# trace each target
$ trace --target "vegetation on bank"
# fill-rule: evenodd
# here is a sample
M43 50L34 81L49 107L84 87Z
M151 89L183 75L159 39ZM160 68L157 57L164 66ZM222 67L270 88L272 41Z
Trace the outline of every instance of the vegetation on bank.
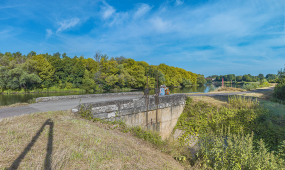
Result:
M260 73L258 76L254 76L250 74L240 75L236 76L235 74L221 75L220 76L216 75L209 76L209 78L215 78L215 81L221 82L222 80L223 79L224 79L224 83L227 84L233 83L238 84L248 82L256 82L261 81L265 79L266 80L270 83L276 83L278 80L278 75L274 74L267 74L265 77L264 75Z
M280 104L284 104L285 102L285 67L282 71L282 69L278 71L278 81L277 79L278 84L274 87L274 91L272 101L282 103Z
M226 105L221 105L198 100L194 102L192 98L187 98L186 106L177 123L176 128L184 131L185 132L180 138L181 145L186 145L190 136L198 135L200 148L198 152L195 160L200 162L203 168L218 169L280 169L285 168L284 156L285 142L285 133L283 121L285 117L284 111L276 110L276 106L272 107L271 108L272 102L260 102L249 97L235 96L229 96L228 101Z
M120 57L110 58L106 55L102 55L101 53L96 53L94 57L85 59L83 56L70 58L64 53L62 54L56 53L52 55L48 54L37 54L32 51L27 55L23 55L19 52L13 53L6 52L5 54L0 53L0 88L2 92L6 92L10 90L19 92L23 92L60 91L64 91L83 90L87 91L98 90L109 90L114 89L118 90L123 89L142 89L146 87L147 79L148 74L149 88L156 88L156 80L158 76L159 84L164 84L169 87L179 87L177 86L188 87L197 84L204 84L205 80L203 75L196 74L177 67L169 66L165 64L161 64L157 66L149 64L143 61L138 61L128 58Z

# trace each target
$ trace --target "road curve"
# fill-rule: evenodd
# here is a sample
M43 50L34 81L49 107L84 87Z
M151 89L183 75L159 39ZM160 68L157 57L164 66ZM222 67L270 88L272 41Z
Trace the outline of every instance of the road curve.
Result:
M140 97L142 97L142 95L132 95L130 96L123 96L111 97L91 98L85 98L79 99L63 100L57 101L41 102L32 104L25 106L14 107L4 108L0 108L0 119L8 117L18 116L24 114L28 114L40 112L54 111L67 110L72 109L80 104L78 102L83 103L98 102L114 100L126 99L130 99Z

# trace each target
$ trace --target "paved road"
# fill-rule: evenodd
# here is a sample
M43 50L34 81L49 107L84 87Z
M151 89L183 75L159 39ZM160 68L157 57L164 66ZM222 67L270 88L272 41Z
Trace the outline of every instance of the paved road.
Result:
M74 99L72 100L53 101L47 102L42 102L31 104L27 106L14 107L10 108L0 108L0 119L2 118L16 116L24 114L29 114L39 112L53 111L66 110L71 109L79 105L79 103L80 99ZM241 92L220 93L209 93L201 94L189 93L186 95L193 96L214 96L231 95L240 94L251 93L255 93L273 90L273 86L272 88L264 89L260 89L251 91ZM128 96L112 97L92 98L85 98L81 99L81 103L97 102L113 100L126 99L130 99L138 97L140 96L138 96L132 95L134 96Z
M77 106L79 105L79 103L80 99L73 99L71 100L52 101L48 102L42 102L31 104L27 106L14 107L8 108L0 108L0 119L2 118L16 116L24 114L29 114L38 112L55 111L72 109ZM81 103L97 102L115 100L126 99L130 99L135 98L140 96L133 95L131 96L109 97L95 98L85 98L81 99Z

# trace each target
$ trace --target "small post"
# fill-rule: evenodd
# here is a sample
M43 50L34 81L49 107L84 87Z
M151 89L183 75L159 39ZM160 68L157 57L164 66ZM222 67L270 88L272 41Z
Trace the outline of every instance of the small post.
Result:
M147 108L146 113L146 127L148 124L148 101L149 103L148 99L149 97L148 92L145 92L147 93L146 94L146 110ZM147 76L147 90L148 91L148 74Z
M156 98L157 99L156 102L157 106L156 113L156 123L158 123L158 108L159 98L159 94L158 81L158 73L157 75L157 85Z

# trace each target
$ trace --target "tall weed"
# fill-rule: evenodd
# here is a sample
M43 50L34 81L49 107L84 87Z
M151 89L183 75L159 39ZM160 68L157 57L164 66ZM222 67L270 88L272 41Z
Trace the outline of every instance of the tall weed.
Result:
M261 139L254 144L253 133L245 135L243 133L233 134L228 129L228 133L225 132L224 134L222 130L217 134L210 133L204 134L199 136L200 140L200 149L197 155L202 167L206 169L230 169L228 170L237 169L266 169L264 170L284 169L285 167L284 160L277 155L274 154L274 152L269 152L266 147L262 139Z
M273 114L273 112L265 107L261 106L258 101L253 101L249 98L241 97L233 96L235 97L229 97L228 106L226 107L218 107L214 105L200 101L201 102L194 102L189 99L185 107L183 112L179 118L177 124L175 128L180 129L186 131L180 139L181 143L185 143L189 135L203 134L207 134L209 132L217 133L223 126L231 128L231 134L237 134L242 132L242 131L246 134L250 134L254 131L254 139L257 140L263 139L269 149L276 152L278 147L285 138L284 118L280 115Z

